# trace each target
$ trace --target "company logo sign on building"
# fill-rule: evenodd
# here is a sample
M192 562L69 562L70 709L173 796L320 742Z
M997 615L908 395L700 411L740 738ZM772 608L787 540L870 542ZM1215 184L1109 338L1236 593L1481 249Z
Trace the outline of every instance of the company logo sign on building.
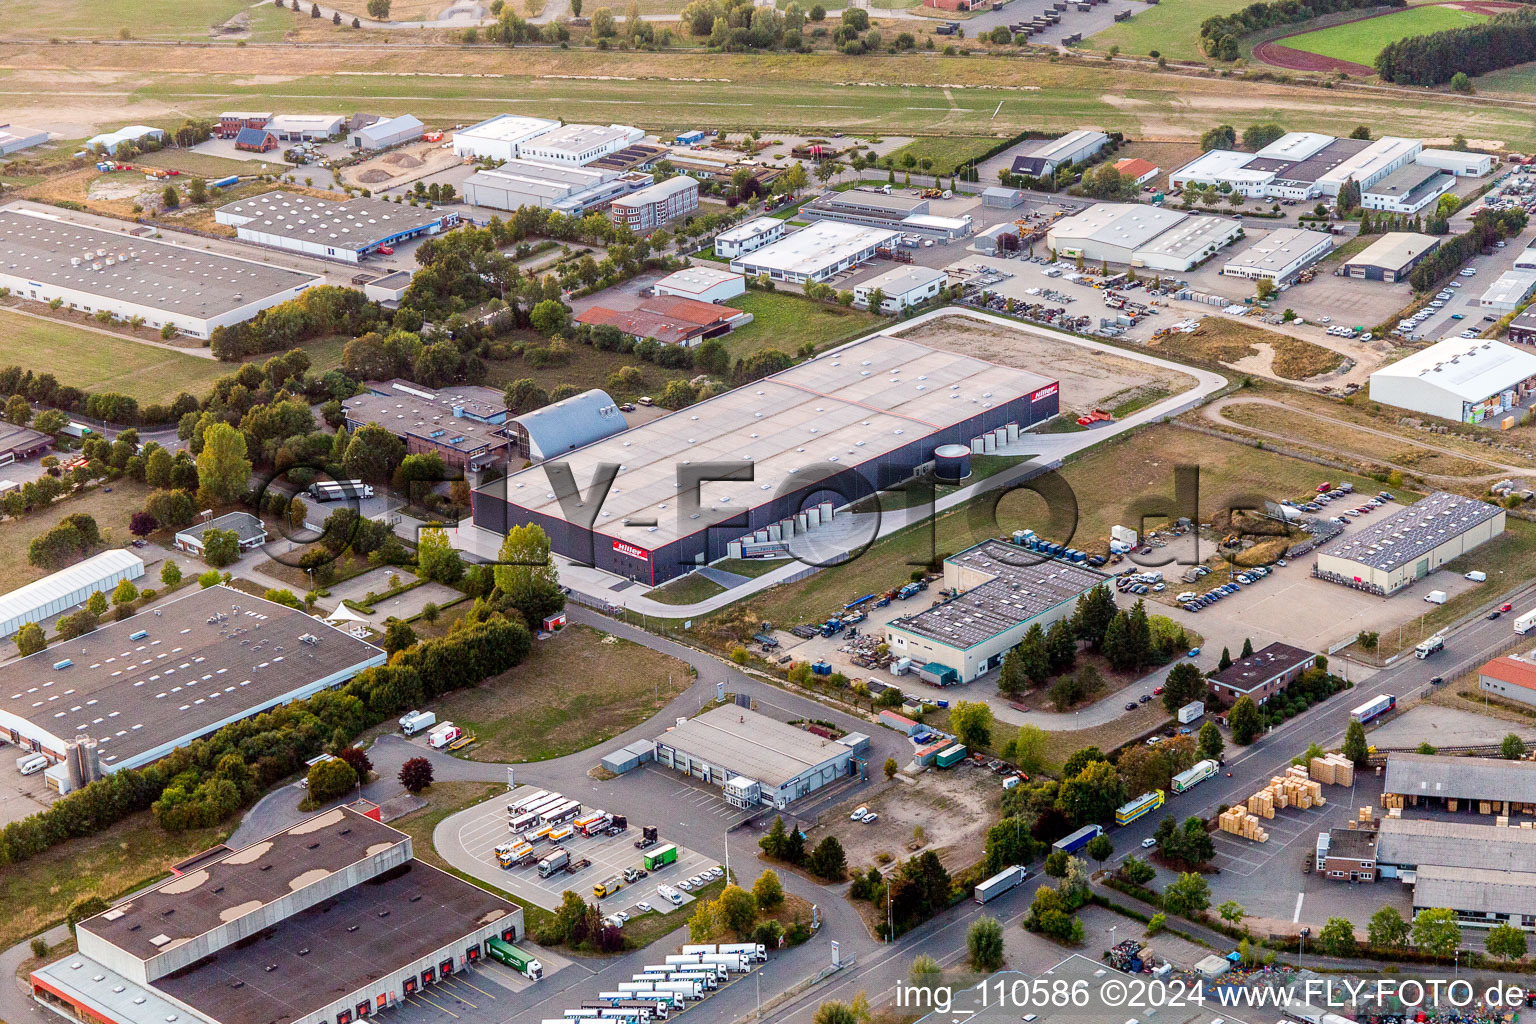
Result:
M649 552L624 542L615 540L612 545L613 550L637 559L649 561Z

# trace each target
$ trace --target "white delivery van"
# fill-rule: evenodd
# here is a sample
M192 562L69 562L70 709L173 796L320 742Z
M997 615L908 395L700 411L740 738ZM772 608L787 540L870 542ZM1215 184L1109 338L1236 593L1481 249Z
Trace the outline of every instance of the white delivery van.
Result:
M30 776L43 771L49 767L49 759L45 756L38 754L25 759L18 764L20 774L24 776Z

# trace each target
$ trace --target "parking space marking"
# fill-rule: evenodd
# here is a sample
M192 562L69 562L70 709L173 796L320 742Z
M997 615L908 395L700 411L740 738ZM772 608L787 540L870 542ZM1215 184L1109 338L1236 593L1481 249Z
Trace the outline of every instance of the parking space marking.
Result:
M1295 907L1293 914L1293 923L1298 923L1299 921L1304 898L1304 892L1298 892Z
M456 977L451 976L441 980L440 986L448 988L452 997L473 1009L479 1009L479 1006L458 993L456 989L460 983Z
M459 1015L454 1013L423 994L419 997L426 1002L452 1017L459 1020Z
M464 979L460 977L459 981L463 984L489 999L494 1000L498 997L484 990Z

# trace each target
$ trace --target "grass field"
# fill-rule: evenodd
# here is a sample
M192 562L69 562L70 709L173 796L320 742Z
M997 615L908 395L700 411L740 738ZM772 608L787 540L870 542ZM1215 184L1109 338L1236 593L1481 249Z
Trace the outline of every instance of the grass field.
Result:
M534 368L520 358L488 362L489 375L486 383L494 387L502 387L515 380L526 378L533 380L548 392L566 382L580 389L605 388L619 402L630 401L642 395L658 395L669 380L692 377L692 370L665 369L642 361L632 355L603 351L578 344L573 347L571 360L565 365ZM608 388L608 378L615 371L624 366L634 366L641 371L641 383L633 392ZM529 332L525 340L544 340Z
M695 624L695 633L713 641L761 620L784 624L821 620L858 595L886 590L915 570L986 538L1029 527L1050 538L1090 550L1106 544L1110 528L1131 513L1129 502L1144 496L1165 496L1172 500L1174 466L1193 465L1200 468L1200 519L1206 521L1233 496L1256 492L1281 497L1313 490L1322 471L1313 464L1167 425L1157 425L1112 440L1067 463L1060 472L1075 494L1076 510L1051 509L1033 492L1015 491L997 503L994 521L990 497L941 514L928 525L909 528L876 541L862 556L792 584L778 586ZM1363 477L1345 475L1360 491L1380 486ZM1175 514L1196 516L1193 510L1179 509Z
M1285 38L1282 44L1291 48L1370 66L1378 52L1389 43L1412 36L1422 35L1480 23L1490 19L1485 14L1438 5L1426 5Z
M1473 79L1475 86L1480 94L1492 94L1501 93L1513 95L1523 99L1536 93L1536 63L1527 63L1491 72Z
M813 344L818 351L850 339L878 326L884 319L867 312L814 301L788 293L751 291L730 300L727 304L751 313L754 318L753 322L733 332L724 339L732 355L739 358L765 348L777 348L792 355L803 344Z
M0 0L0 20L21 30L18 34L38 37L115 38L125 28L136 38L152 40L208 39L210 27L224 22L248 6L243 0L130 0L126 2L111 0Z
M670 605L684 605L707 599L725 591L725 587L694 572L669 582L648 592L646 596L653 600Z
M898 167L904 167L904 158L909 154L920 163L923 158L931 159L933 173L945 175L954 173L972 160L979 160L984 153L998 144L999 139L991 137L926 137L913 140L890 154L894 165Z
M47 575L47 570L31 566L27 560L27 550L30 540L55 526L67 515L82 512L93 515L104 535L110 529L118 544L131 538L127 530L132 513L140 510L151 491L146 485L124 478L111 484L111 493L104 492L101 487L93 487L81 494L57 500L46 509L15 521L6 520L0 527L0 593L6 592Z
M1199 27L1205 19L1238 11L1248 4L1242 0L1175 0L1137 9L1128 21L1117 23L1084 41L1085 47L1104 51L1117 44L1126 54L1146 55L1155 50L1171 60L1193 60L1204 59L1199 44Z
M472 689L458 691L440 699L439 715L457 721L478 740L467 752L476 760L539 761L585 749L646 720L694 681L685 662L584 626L571 626L550 639L537 642L525 663Z
M224 841L231 829L224 827L172 833L161 830L148 810L132 815L95 836L69 840L26 862L5 867L7 913L0 916L0 945L6 948L63 921L70 903L83 896L98 895L110 901L168 874L170 865Z

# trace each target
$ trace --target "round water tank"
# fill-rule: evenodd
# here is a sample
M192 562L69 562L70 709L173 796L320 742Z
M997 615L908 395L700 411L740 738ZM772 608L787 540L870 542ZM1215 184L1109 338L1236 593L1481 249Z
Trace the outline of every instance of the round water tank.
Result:
M958 482L971 474L970 458L971 454L969 447L957 444L946 444L938 447L935 451L935 476L942 481Z

